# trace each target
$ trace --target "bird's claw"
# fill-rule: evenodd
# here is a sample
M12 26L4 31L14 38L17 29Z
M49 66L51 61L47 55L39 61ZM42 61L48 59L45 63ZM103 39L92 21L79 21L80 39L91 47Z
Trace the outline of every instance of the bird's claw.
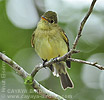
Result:
M56 63L58 61L57 58L61 56L59 54L58 57L53 58L54 61L55 59Z
M45 64L47 62L47 58L46 60L42 59L43 61L43 67L45 68L46 67Z

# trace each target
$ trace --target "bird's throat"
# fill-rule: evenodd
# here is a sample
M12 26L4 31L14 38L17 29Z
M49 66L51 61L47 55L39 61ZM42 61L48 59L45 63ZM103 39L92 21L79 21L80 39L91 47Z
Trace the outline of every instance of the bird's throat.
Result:
M50 30L51 28L49 24L49 23L44 20L41 19L41 20L38 24L37 28L44 30Z

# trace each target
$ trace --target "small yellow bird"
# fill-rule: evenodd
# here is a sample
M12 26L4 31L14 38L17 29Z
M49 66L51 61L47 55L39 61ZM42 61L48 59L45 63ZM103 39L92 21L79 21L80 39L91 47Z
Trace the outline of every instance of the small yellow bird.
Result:
M41 58L45 61L50 59L55 58L59 56L63 56L65 54L70 50L69 47L69 42L67 37L64 31L58 26L57 21L57 15L56 13L52 11L49 11L45 13L41 16L41 19L38 24L37 27L32 36L31 43L33 48L34 46L35 50L40 57ZM65 89L69 87L69 88L73 88L73 84L69 76L68 75L66 68L67 65L70 69L70 61L65 61L67 62L62 61L60 62L58 62L50 66L50 68L54 75L58 77L59 75L63 89Z

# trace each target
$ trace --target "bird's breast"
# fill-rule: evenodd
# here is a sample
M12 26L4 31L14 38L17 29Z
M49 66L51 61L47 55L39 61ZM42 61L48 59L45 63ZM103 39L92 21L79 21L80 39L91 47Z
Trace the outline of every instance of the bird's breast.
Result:
M35 49L38 54L42 59L47 60L45 59L50 60L52 58L58 57L59 56L63 56L66 52L67 54L68 50L67 45L63 39L60 34L52 31L53 32L47 31L46 32L39 35L39 33L37 37L36 36L35 45Z

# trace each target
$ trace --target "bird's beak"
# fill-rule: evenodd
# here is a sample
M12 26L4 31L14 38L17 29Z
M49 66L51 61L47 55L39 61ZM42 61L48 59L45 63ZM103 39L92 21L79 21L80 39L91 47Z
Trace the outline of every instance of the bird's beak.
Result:
M48 20L43 16L40 18L46 21Z

